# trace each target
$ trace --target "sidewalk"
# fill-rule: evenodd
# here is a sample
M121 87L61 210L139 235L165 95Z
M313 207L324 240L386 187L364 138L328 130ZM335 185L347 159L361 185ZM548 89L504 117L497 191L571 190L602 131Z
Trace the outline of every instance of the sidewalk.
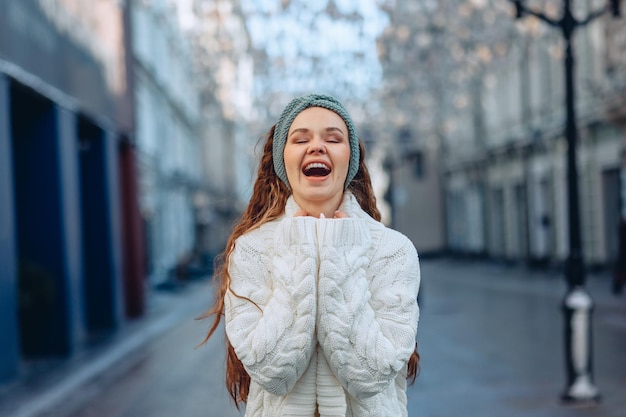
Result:
M68 406L68 403L77 403L74 393L80 389L83 397L87 391L85 387L93 385L94 396L98 387L120 378L140 360L141 352L147 345L190 316L195 317L210 307L211 283L209 279L201 279L188 282L173 290L153 290L148 294L146 314L138 319L124 323L112 336L90 347L85 347L68 359L50 360L27 365L23 376L17 381L0 387L0 417L29 417L52 416L55 409ZM85 401L89 398L82 398L78 401Z

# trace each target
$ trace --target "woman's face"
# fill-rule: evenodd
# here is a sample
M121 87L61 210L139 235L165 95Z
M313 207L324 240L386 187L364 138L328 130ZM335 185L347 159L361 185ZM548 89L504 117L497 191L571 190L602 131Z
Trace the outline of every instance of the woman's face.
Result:
M350 146L347 126L341 117L331 110L319 107L309 107L300 113L294 120L289 130L284 151L284 162L289 183L297 203L301 206L334 203L338 207L341 202L350 159Z

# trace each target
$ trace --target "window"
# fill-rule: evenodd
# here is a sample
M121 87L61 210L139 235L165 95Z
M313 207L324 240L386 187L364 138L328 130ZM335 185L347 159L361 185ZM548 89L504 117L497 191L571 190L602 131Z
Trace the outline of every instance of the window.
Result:
M422 151L411 151L407 156L407 161L412 164L412 168L413 174L416 179L423 179L425 176L425 160L424 155Z

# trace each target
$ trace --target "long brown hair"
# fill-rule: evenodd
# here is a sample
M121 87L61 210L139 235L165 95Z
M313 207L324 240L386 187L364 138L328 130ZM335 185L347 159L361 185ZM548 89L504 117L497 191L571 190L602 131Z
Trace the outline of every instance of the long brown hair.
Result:
M203 319L215 315L214 321L205 338L201 344L206 343L218 327L224 312L224 298L230 286L230 277L228 273L227 263L230 255L234 249L236 240L247 232L279 217L284 213L285 205L290 194L290 190L276 174L274 170L272 150L275 124L267 134L265 143L251 199L241 218L235 226L226 244L225 250L217 257L214 277L215 293L215 305L198 319ZM376 199L372 188L370 175L365 164L365 150L363 144L359 140L360 156L358 172L347 188L355 197L363 210L376 220L381 221L381 215L376 206ZM250 378L243 365L236 355L233 347L227 339L226 384L227 388L238 409L240 403L246 403L249 392ZM418 372L419 362L419 357L417 345L408 363L407 378L410 384L414 382Z

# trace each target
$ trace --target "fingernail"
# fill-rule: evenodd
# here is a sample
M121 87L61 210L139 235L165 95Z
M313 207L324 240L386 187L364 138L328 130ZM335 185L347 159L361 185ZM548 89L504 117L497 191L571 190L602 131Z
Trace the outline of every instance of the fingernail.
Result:
M325 218L325 217L324 213L320 213L320 218Z

